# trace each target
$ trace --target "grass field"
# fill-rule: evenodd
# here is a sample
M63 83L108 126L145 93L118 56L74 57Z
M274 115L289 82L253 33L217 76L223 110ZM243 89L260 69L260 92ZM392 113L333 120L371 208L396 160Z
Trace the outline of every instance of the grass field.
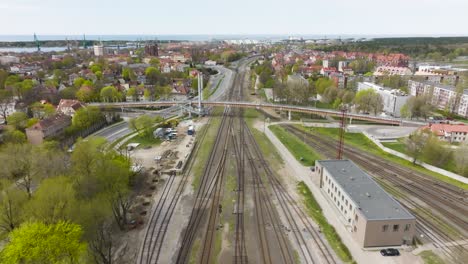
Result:
M320 227L321 231L325 236L330 245L340 258L343 262L353 262L353 258L348 248L344 245L336 231L332 225L330 225L324 216L321 208L310 190L304 182L298 182L297 189L303 199L303 201L306 206L307 212L317 223Z
M443 264L445 263L442 258L441 258L437 255L431 251L424 251L420 253L420 255L422 258L425 264Z
M279 126L275 125L273 126L269 126L269 128L275 135L288 149L301 164L305 166L312 166L315 164L315 160L322 159L320 155L314 151L315 150L303 142L295 136L289 133L283 128Z
M437 173L426 169L418 165L415 165L411 162L393 155L385 152L382 150L369 139L361 133L345 133L345 143L354 147L376 155L405 167L424 173L430 176L458 187L463 189L468 190L468 185L453 179ZM306 128L305 132L312 133L318 133L338 140L339 128ZM304 131L303 127L297 124L296 127Z
M408 154L406 148L405 144L403 141L403 139L399 139L398 142L387 142L381 143L386 147L392 149L401 153ZM449 161L445 163L441 166L438 166L434 164L431 164L431 163L428 159L423 156L419 159L424 162L449 171L454 172L452 173L457 173L456 169L456 165L454 159L452 158L448 160Z

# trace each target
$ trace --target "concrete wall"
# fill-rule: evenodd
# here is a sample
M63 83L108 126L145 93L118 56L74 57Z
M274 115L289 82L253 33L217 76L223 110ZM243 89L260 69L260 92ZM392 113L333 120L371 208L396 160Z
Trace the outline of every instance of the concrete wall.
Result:
M410 220L371 220L367 221L363 246L368 247L399 246L405 244L411 244L415 233L415 229L416 219ZM398 224L398 231L393 231L393 226ZM387 225L387 231L384 232L383 229L384 225ZM409 224L409 229L405 232L405 226Z
M41 130L30 129L26 129L26 134L29 142L34 145L38 145L42 143L44 138L44 135Z

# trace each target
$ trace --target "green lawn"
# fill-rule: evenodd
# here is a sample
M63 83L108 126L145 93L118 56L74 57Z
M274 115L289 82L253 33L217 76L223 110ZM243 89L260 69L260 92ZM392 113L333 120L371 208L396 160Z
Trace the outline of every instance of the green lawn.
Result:
M419 159L424 162L446 170L455 173L457 173L455 161L453 158L450 159L441 166L437 166L437 165L431 163L428 159L423 156ZM399 152L401 153L408 154L406 150L405 144L403 143L403 139L399 139L398 142L388 142L382 143L384 146Z
M468 185L453 179L437 173L426 169L418 165L415 165L411 162L388 153L382 150L369 139L361 133L345 133L345 140L346 144L365 151L376 155L388 160L396 163L405 167L415 170L433 177L437 179L448 183L463 189L468 190ZM331 138L338 139L339 132L339 128L306 128L307 133L314 133L314 132L331 137ZM296 127L304 131L303 127L297 124Z
M315 165L315 160L321 159L321 156L314 151L314 149L303 142L295 136L289 133L283 128L277 125L269 126L270 129L275 135L288 149L301 164L305 166L311 166Z
M422 258L425 264L443 264L445 263L442 258L437 255L431 251L427 250L428 251L424 251L419 254Z
M333 226L329 224L323 214L320 206L313 195L310 190L304 182L299 182L297 185L297 189L302 197L308 213L315 221L319 225L322 232L325 236L330 245L342 261L347 262L353 262L353 258L348 248L344 245L336 231Z
M396 142L384 142L381 144L388 148L392 149L401 153L407 154L406 153L406 148L404 143L400 141Z

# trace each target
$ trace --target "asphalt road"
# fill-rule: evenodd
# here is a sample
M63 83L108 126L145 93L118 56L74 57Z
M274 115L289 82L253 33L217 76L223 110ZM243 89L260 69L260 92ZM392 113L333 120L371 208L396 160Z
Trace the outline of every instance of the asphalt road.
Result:
M131 118L137 117L143 114L147 114L152 116L159 115L166 117L172 116L178 114L180 110L175 106L161 110L157 111L142 110L122 112L121 115L124 119L124 122L111 126L102 129L92 135L101 137L106 138L109 143L111 143L131 133L132 131L128 125L128 120ZM222 66L213 66L212 68L216 69L219 73L211 77L209 89L214 90L218 84L219 80L223 79L222 80L217 90L210 96L209 101L216 101L222 99L232 85L233 79L233 70L229 69ZM192 99L196 100L197 98Z

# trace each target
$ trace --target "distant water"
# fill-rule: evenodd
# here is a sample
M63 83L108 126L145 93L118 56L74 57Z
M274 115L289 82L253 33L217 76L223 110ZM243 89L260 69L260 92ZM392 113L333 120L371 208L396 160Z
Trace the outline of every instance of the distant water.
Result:
M157 40L196 41L225 40L247 39L256 40L273 40L271 41L286 39L290 37L309 39L319 39L358 38L371 38L404 37L437 37L443 35L376 35L342 34L341 35L335 34L324 35L312 34L293 34L289 35L283 34L244 34L215 34L209 35L205 34L195 35L197 34L190 35L186 34L176 35L140 35L87 35L85 36L87 40L100 40L104 41L117 40L121 41L152 40ZM84 35L37 35L38 39L43 41L50 40L82 40ZM0 42L34 41L33 33L30 35L0 35Z
M3 52L25 53L32 53L37 51L37 48L35 47L24 47L20 48L12 47L0 47L0 53ZM54 52L52 51L59 52L64 51L68 48L64 47L41 47L41 51L44 52Z

